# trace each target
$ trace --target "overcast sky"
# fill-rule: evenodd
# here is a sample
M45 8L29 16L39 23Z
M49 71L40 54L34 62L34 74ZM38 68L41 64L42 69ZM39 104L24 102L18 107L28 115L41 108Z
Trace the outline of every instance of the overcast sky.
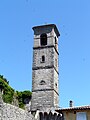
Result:
M10 85L16 90L31 90L32 82L32 68L33 36L33 32L32 27L38 25L49 24L53 23L56 24L59 30L61 35L59 38L59 54L60 52L59 59L59 83L60 103L60 107L67 107L69 103L69 100L73 100L75 106L87 105L90 104L90 97L89 93L90 89L90 0L36 0L0 0L0 74L2 75L9 80Z

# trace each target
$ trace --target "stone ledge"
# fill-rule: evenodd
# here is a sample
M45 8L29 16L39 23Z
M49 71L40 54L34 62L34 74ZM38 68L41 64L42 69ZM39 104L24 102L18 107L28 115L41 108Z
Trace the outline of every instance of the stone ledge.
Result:
M47 46L43 46L33 47L33 49L39 49L50 48L54 48L57 54L59 55L59 53L54 45L45 45Z
M32 67L32 70L36 70L43 69L47 69L54 68L58 75L59 75L59 73L54 66L55 65L50 65L52 66L48 66L42 67L44 66L36 67Z

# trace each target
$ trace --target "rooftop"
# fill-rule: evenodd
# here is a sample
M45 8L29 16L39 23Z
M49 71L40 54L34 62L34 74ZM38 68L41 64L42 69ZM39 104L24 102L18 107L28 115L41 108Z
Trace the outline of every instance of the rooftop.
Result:
M50 26L54 28L58 36L60 36L60 34L56 25L54 24L44 24L46 25L35 26L32 28L33 30L37 28L41 28L50 27Z
M88 106L80 106L74 107L62 108L56 110L57 112L66 111L79 110L85 110L89 109L90 111L90 105L86 105Z

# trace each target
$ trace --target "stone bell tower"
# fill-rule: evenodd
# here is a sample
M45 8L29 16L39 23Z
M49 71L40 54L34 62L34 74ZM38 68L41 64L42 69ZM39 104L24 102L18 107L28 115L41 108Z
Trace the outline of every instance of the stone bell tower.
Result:
M58 49L58 38L60 35L58 30L55 24L50 24L46 25L38 26L33 27L34 33L34 40L33 55L33 59L32 76L32 94L31 107L31 111L33 112L37 110L50 109L53 107L56 108L58 107L59 99L58 101L59 96L58 87L59 76L58 65L58 54L59 56Z

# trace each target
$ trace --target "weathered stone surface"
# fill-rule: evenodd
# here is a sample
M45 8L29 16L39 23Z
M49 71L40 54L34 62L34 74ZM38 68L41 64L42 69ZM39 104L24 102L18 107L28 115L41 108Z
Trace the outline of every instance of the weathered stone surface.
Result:
M2 103L0 107L0 120L35 120L35 118L31 115L32 114L28 112L15 106L5 103Z
M32 94L31 107L31 111L36 111L38 108L38 110L49 109L53 107L57 107L59 102L58 99L59 96L58 91L58 74L59 76L58 69L58 54L59 56L58 49L58 35L59 37L58 31L54 25L43 25L45 26L34 27L34 41L33 56L32 79ZM45 35L42 39L41 37L44 33ZM43 39L44 41L46 43L43 43ZM43 57L44 55L44 60L42 59ZM41 44L42 43L44 44Z

